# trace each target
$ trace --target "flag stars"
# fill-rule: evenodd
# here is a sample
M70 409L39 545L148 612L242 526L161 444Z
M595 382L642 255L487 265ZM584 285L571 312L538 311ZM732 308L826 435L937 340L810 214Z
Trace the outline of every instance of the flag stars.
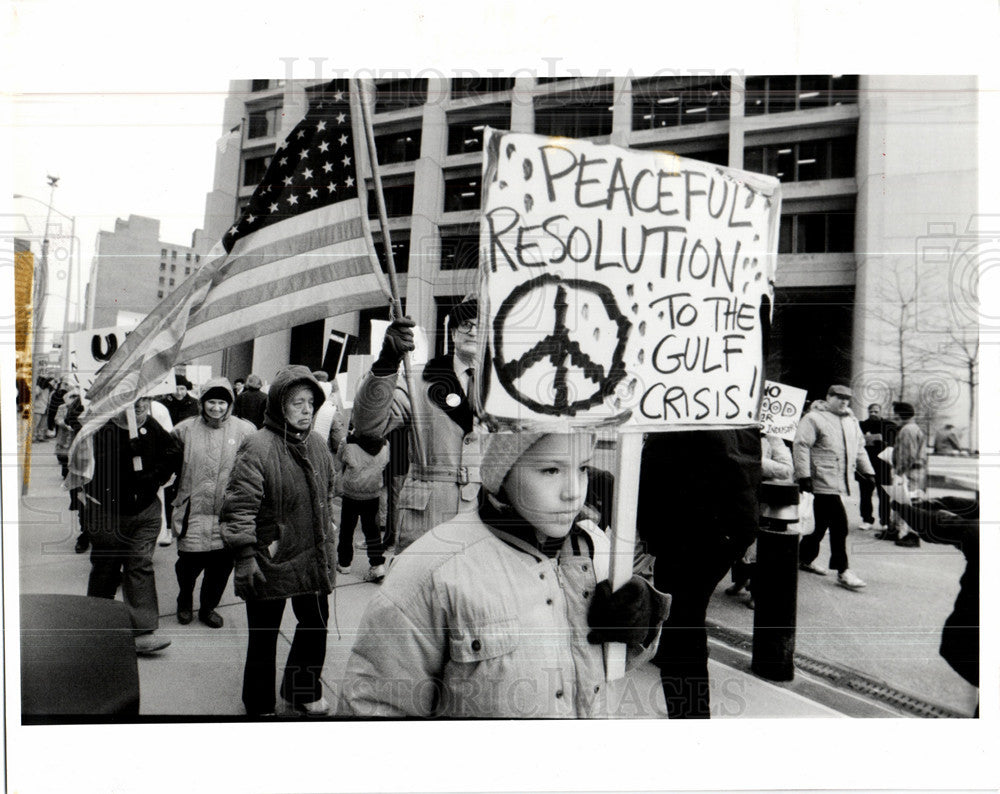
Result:
M319 147L319 151L323 153L327 152L327 151L329 147L329 142L325 141L322 141Z
M335 102L339 102L343 101L343 92L341 91L337 91L334 96L334 98L333 98Z
M344 184L348 187L352 187L354 183L354 181L353 177L348 176Z
M313 174L313 170L308 168L303 170L302 174L305 180L311 179Z
M293 180L292 176L288 176L284 178L283 183L286 186L290 186L293 184Z
M311 188L308 192L308 196L312 199L316 199L318 196L318 192L315 188Z
M256 218L253 214L249 214L245 219L248 224L252 224L255 222Z
M277 150L283 150L287 147L288 143L288 140L284 140L278 145Z
M316 128L318 132L320 131L324 131L326 127L326 121L319 121Z
M304 159L308 157L309 150L307 149L303 149L300 153L300 159Z
M336 116L336 120L338 124L342 124L346 120L346 116L347 115L342 112Z
M341 146L346 145L348 141L349 140L347 135L346 134L342 134L339 139L339 142Z
M280 209L278 203L271 203L269 206L269 211L272 213L276 212Z
M298 196L297 196L293 194L288 196L287 200L289 204L294 206L298 204Z
M336 186L334 182L330 182L327 187L328 191L331 193L335 193L336 191Z
M288 162L288 158L286 157L282 157L279 161L279 165L281 166L285 166Z
M322 167L322 169L325 173L329 173L333 168L333 165L329 162L325 162Z
M238 224L232 226L229 231L228 234L231 236L235 236L238 232Z
M304 129L300 129L297 134L297 138L299 139L303 138L305 134L305 130Z
M351 162L351 158L349 156L345 156L341 161L345 167L350 166Z

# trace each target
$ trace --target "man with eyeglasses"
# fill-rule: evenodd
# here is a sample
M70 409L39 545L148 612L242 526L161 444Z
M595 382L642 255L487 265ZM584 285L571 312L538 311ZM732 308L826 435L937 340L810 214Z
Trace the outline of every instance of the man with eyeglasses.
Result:
M478 304L476 298L468 298L452 309L448 319L452 351L428 361L422 369L413 373L415 394L411 395L398 369L404 355L415 348L413 320L408 317L397 319L387 329L380 354L356 394L352 417L356 435L382 437L399 428L408 428L409 470L396 501L395 519L397 547L400 551L433 527L449 520L459 513L474 511L478 505L480 437L470 399L474 389ZM413 421L420 421L419 440L425 449L417 450L418 436L413 431Z

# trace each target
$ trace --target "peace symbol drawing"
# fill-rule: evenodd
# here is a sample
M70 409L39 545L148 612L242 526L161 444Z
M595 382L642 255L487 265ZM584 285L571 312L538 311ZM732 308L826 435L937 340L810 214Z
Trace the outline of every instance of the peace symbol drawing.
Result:
M537 413L554 416L572 416L600 404L612 394L625 375L624 356L632 325L619 309L611 289L599 282L563 278L550 272L515 287L500 305L493 322L493 364L498 382L511 397ZM551 329L540 341L539 330Z

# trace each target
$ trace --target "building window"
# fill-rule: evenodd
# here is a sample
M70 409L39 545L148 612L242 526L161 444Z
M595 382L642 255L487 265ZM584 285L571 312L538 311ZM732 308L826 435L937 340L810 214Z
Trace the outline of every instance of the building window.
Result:
M393 236L392 242L393 262L397 273L406 273L408 270L408 264L410 248L410 242L407 236L402 236L397 234ZM376 237L374 243L377 256L383 272L388 272L388 268L383 241L380 237Z
M244 173L242 183L245 186L255 186L262 180L271 161L271 156L247 158L244 164Z
M388 217L404 217L412 214L413 196L413 184L408 184L391 186L383 186L383 193ZM369 218L378 218L378 210L373 188L368 191L369 198L368 205Z
M484 131L487 126L503 130L509 129L511 111L510 104L482 109L473 117L463 117L453 121L449 118L448 131L448 146L447 153L451 155L469 152L481 152L483 148Z
M160 272L165 272L166 270L166 263L164 262L160 262Z
M632 125L634 130L654 129L702 123L729 120L730 90L728 78L716 78L700 81L682 81L674 79L635 81L632 88Z
M252 79L250 88L251 92L258 92L268 90L270 86L270 80L264 79Z
M177 272L176 271L176 266L175 264L171 264L170 268L170 272L173 273Z
M744 152L744 169L774 176L785 182L803 181L853 177L855 173L856 140L854 136L846 136L831 139L805 141L794 143L749 147Z
M166 258L167 254L167 249L161 249L161 258Z
M375 137L376 152L380 164L388 164L411 161L418 159L420 154L421 131L420 128L401 132L381 134Z
M451 229L441 229L441 251L440 270L445 271L477 268L479 263L479 237L478 230L474 227L458 227Z
M763 76L747 77L745 87L745 113L749 116L858 103L858 75L805 75L800 76Z
M160 276L158 280L159 285L162 286L165 284L165 277L161 276Z
M189 267L185 267L185 275L190 275L191 272L191 268Z
M247 135L249 139L276 136L281 115L281 107L276 107L268 109L250 112L248 116L248 131Z
M854 250L854 237L855 213L854 209L824 211L786 214L781 217L778 254L825 253L848 253Z
M157 292L157 296L160 300L161 299L164 297L164 293L163 290L158 290Z
M195 262L198 263L200 262L200 256L199 254L195 254Z
M174 278L170 278L169 281L169 286L173 287L175 284L175 280Z
M538 134L579 138L601 136L610 134L612 127L613 90L609 88L600 88L587 91L572 92L555 96L535 99L535 114L536 130Z
M453 212L479 209L481 199L481 175L475 175L446 179L444 185L444 212Z
M422 105L426 102L427 92L427 79L402 79L381 81L377 85L375 105L375 112L380 113L398 110Z
M171 253L171 259L176 260L177 256L177 251L175 250L171 250L170 255Z
M192 257L191 253L189 252L188 251L185 255L185 260L188 262L190 262Z
M451 97L455 99L489 93L512 90L514 83L514 78L495 78L470 77L466 78L453 78L451 82Z

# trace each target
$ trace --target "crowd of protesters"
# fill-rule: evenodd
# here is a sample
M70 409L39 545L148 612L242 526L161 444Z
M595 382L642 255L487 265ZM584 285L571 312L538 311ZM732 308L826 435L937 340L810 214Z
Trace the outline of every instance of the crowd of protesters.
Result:
M878 492L878 519L883 536L907 546L906 536L959 545L970 537L969 509L937 504L928 517L886 486L903 479L917 500L926 484L926 443L908 403L894 404L896 423L882 418L878 404L860 424L849 409L851 389L836 384L802 416L793 444L751 428L649 434L641 458L637 515L640 548L657 560L613 593L608 581L612 475L594 467L595 437L589 433L486 432L472 409L477 303L467 299L448 317L451 349L404 379L399 365L414 345L412 320L401 318L390 325L371 371L359 386L350 415L325 373L288 365L266 386L256 373L232 385L224 377L208 381L198 392L181 376L175 392L159 400L160 421L145 398L103 426L93 438L95 477L70 497L81 528L76 551L92 550L88 595L113 598L120 586L140 654L160 652L171 642L157 633L159 613L151 560L165 512L176 543L177 622L224 628L218 608L232 577L235 594L245 602L248 627L242 698L247 715L263 718L284 711L313 717L331 713L321 682L327 644L328 600L338 575L352 572L355 526L361 524L368 569L363 578L381 585L365 610L345 673L339 715L485 717L606 716L603 643L624 642L629 664L651 659L658 666L669 718L706 718L710 712L706 614L712 593L732 567L732 595L753 587L756 535L760 526L781 530L799 519L799 491L811 495L815 526L800 544L800 569L825 576L816 559L827 532L838 583L850 591L866 585L849 567L845 542L849 526L843 499L856 479L861 487L862 530L876 528L872 497ZM44 422L58 394L52 422L63 474L82 408L78 390L46 382ZM276 692L278 630L288 601L298 622ZM947 650L968 681L970 637L955 620ZM963 579L962 621L970 615L970 588Z

